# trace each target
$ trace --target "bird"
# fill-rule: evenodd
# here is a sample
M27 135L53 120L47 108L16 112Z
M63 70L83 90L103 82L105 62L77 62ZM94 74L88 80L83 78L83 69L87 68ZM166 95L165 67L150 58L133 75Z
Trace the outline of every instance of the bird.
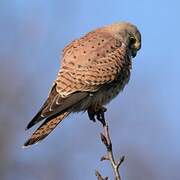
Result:
M38 112L25 128L29 129L39 122L43 121L42 123L29 139L25 142L23 148L28 147L39 142L49 135L61 121L67 117L70 113L79 112L88 112L90 120L94 121L99 118L99 114L106 111L105 105L106 105L122 91L129 80L132 67L132 60L140 49L141 47L141 34L137 27L133 24L128 22L119 22L104 26L91 31L78 39L76 39L69 44L62 50L61 63L60 69L47 98L47 99Z

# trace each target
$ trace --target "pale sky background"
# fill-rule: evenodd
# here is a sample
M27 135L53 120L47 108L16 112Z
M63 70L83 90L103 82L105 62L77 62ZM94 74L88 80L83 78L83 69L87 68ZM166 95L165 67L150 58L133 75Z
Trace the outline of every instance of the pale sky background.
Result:
M94 174L96 168L105 176L113 177L112 171L108 162L99 162L100 157L106 152L99 138L101 127L98 123L93 123L88 120L87 114L75 114L66 119L50 136L38 145L26 150L20 148L34 130L26 132L25 127L38 110L41 105L46 98L60 66L60 52L66 44L95 28L120 21L128 21L137 25L142 33L142 48L133 62L133 66L131 80L121 95L108 105L108 111L106 115L109 122L115 154L117 158L124 154L126 158L120 169L123 180L180 180L180 174L180 107L179 103L180 97L180 61L179 57L180 49L180 1L170 0L149 1L141 0L136 1L124 0L93 0L89 1L75 0L58 0L26 0L0 0L0 81L1 85L0 92L0 180L7 180L15 179L22 180L54 180L58 179L67 180L89 180L96 179Z

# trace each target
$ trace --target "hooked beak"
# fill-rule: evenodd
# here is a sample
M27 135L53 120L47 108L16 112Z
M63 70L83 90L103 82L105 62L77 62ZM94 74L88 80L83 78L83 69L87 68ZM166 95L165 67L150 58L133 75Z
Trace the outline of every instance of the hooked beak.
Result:
M134 59L135 55L136 57L137 51L133 50L135 51L132 51L132 56Z

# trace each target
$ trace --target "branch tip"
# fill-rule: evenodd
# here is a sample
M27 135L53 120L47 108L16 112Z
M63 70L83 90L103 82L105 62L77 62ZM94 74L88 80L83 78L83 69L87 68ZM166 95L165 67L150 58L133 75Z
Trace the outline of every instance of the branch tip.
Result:
M98 180L108 180L108 177L103 178L100 173L96 170L95 175L96 175Z
M105 155L101 157L100 161L109 160L109 159L108 155Z

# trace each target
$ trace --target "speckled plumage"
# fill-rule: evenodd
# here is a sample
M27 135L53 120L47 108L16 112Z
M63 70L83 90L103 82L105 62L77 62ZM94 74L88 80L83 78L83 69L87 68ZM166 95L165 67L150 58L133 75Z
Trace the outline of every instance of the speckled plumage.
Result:
M62 62L60 70L47 100L32 121L28 124L27 129L31 128L35 124L44 119L46 119L42 125L34 132L32 136L24 145L27 146L35 143L46 137L56 126L61 120L72 112L86 111L90 108L96 108L106 104L116 96L124 87L129 80L131 67L131 59L134 57L141 46L141 36L137 28L133 25L129 23L119 23L97 29L74 41L64 48L62 56Z

